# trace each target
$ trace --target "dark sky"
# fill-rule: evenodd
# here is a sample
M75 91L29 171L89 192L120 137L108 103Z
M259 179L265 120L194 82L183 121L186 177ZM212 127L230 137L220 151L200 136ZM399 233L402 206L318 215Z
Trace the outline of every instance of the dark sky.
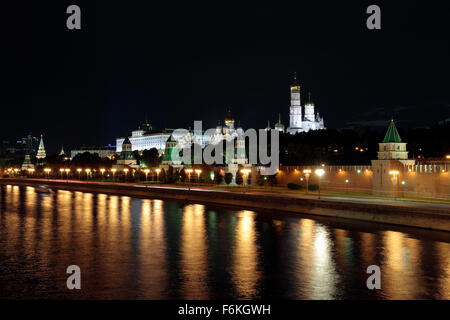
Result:
M63 143L67 149L84 145L103 145L115 142L115 137L125 135L145 119L146 113L153 127L178 128L192 126L195 119L201 119L208 128L216 125L218 119L223 119L226 107L231 106L232 113L244 128L263 128L269 118L273 124L281 112L283 123L288 127L289 87L295 70L301 83L303 103L309 90L328 127L341 128L353 125L377 125L385 123L393 114L403 128L432 124L450 117L450 42L449 31L450 11L439 2L389 1L296 1L292 3L252 1L187 1L183 3L168 1L28 1L14 8L2 10L1 28L3 33L2 86L0 101L2 120L0 138L16 138L30 131L37 135L43 132L48 150L55 153ZM71 4L80 5L82 13L82 30L72 32L66 28L66 7ZM371 4L379 4L382 14L382 30L371 31L366 28L366 7Z

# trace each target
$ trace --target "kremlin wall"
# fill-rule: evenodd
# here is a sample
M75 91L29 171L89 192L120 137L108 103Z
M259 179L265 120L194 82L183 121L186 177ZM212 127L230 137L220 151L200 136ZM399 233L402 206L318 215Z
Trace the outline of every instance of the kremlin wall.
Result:
M379 145L378 160L372 160L372 166L323 166L324 173L320 180L321 188L327 190L367 193L375 195L394 195L395 186L395 197L410 197L431 198L450 199L450 178L449 174L450 164L450 159L430 160L426 162L418 162L414 159L409 159L406 144L402 140L392 119L389 126L384 139ZM281 167L277 175L277 184L284 187L289 183L296 183L306 188L306 177L303 173L305 169L310 169L312 173L309 178L309 185L319 185L318 177L313 173L316 168L306 167Z
M396 166L394 161L391 168L396 168L399 172L396 187L396 193L397 197L409 197L432 198L450 199L450 161L439 164L425 165L415 165L411 168L405 167L400 163ZM385 172L378 169L373 170L373 166L326 166L322 168L326 171L320 181L321 189L343 192L369 193L375 195L393 195L393 184L388 171ZM277 175L277 182L279 186L287 186L288 183L297 183L306 189L306 181L303 172L304 169L312 169L313 173L316 168L304 166L289 166L285 167L281 167ZM318 177L312 173L308 181L309 185L318 185Z

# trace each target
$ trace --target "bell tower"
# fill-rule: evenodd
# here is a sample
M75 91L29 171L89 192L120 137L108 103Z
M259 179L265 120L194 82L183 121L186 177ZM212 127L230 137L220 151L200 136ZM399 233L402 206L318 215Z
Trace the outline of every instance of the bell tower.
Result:
M294 73L294 78L293 83L290 88L291 92L291 96L290 117L290 125L289 132L292 134L302 131L302 109L300 99L300 86L297 82L296 73Z

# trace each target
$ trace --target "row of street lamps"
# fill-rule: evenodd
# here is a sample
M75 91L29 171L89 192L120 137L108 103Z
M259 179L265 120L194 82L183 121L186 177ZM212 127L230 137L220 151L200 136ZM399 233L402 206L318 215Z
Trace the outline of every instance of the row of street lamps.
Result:
M321 168L319 168L315 170L315 173L318 177L318 197L320 200L320 182L321 178L325 172L325 170ZM312 170L308 169L304 169L303 172L305 176L306 182L306 191L308 194L308 184L310 175L312 172Z

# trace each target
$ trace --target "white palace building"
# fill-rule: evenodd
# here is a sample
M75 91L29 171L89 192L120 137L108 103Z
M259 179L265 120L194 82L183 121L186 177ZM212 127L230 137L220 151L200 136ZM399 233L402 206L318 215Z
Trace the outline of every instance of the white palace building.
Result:
M237 130L234 125L235 121L231 114L231 110L228 109L223 126L219 123L213 135L206 135L203 131L196 136L194 131L188 130L186 134L178 135L174 133L174 129L166 129L161 132L152 132L152 128L147 120L135 130L131 132L131 136L116 138L116 152L121 152L125 138L128 138L132 146L132 151L140 151L148 149L156 148L161 155L164 151L166 146L166 142L172 134L180 149L181 149L188 144L195 143L203 146L204 148L208 143L216 144L225 139L227 140L234 139L237 135Z

